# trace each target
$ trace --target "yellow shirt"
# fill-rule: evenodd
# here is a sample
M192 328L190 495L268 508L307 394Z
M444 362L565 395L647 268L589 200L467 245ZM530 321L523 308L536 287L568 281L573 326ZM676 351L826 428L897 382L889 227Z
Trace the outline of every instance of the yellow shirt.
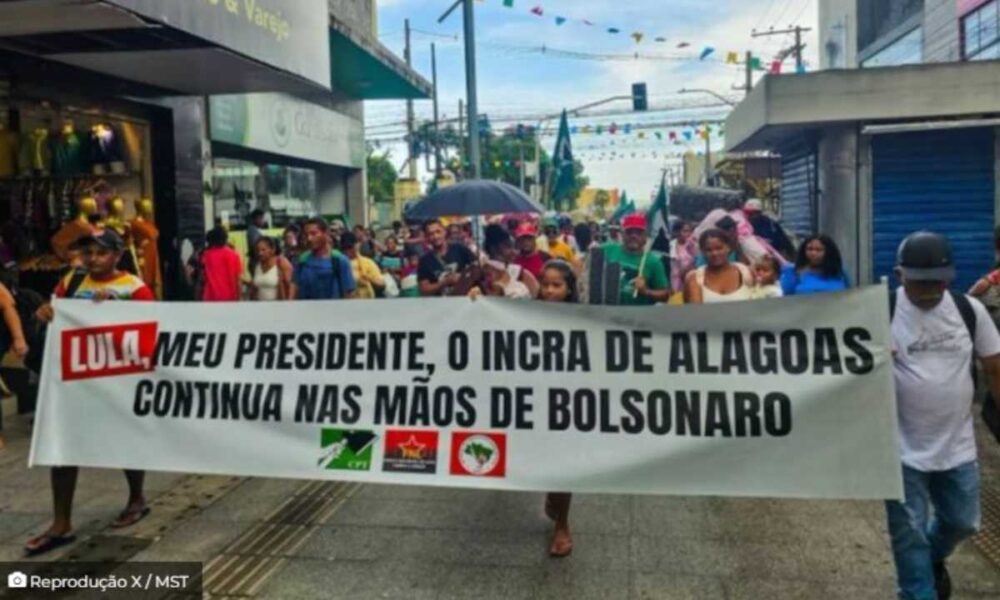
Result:
M375 298L374 286L382 287L385 285L383 276L379 267L372 259L360 255L351 261L354 278L356 282L356 297L360 299L371 299Z
M575 256L573 250L567 243L560 239L558 239L554 242L548 239L548 247L547 252L554 258L559 258L571 263L575 260Z

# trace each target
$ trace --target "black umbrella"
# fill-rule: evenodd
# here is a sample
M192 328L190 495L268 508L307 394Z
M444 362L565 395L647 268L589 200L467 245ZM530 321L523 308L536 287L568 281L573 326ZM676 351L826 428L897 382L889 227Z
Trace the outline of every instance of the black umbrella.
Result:
M544 208L518 188L505 183L486 180L467 180L452 186L439 190L413 205L406 213L406 218L414 220L424 220L441 217L490 215L512 213L544 213Z

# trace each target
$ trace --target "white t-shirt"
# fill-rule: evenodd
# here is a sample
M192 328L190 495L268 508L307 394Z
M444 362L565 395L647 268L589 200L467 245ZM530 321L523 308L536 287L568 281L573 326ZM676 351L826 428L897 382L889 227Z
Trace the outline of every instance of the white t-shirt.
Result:
M903 290L898 289L895 315L892 324L892 338L896 352L894 362L902 463L910 467L924 472L948 470L974 460L976 456L972 410L974 387L971 374L973 342L952 297L947 293L938 307L924 312L911 303ZM970 298L976 317L975 353L977 357L983 358L1000 354L1000 334L986 310L979 301Z

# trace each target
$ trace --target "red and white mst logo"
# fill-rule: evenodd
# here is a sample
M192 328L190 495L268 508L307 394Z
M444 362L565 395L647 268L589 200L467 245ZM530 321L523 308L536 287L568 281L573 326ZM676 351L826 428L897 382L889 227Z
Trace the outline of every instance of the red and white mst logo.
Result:
M155 369L154 358L158 334L158 324L154 322L104 326L63 331L61 338L61 354L62 380L67 381L149 372Z

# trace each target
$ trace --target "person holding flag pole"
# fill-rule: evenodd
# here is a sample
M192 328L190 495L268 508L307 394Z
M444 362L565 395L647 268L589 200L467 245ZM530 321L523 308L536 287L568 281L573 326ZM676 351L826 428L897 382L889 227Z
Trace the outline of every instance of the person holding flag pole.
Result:
M623 244L607 243L602 246L606 262L619 264L621 268L619 303L623 305L649 305L668 301L671 295L668 272L659 252L653 250L647 234L647 217L640 213L634 213L624 217L621 224L624 231Z

